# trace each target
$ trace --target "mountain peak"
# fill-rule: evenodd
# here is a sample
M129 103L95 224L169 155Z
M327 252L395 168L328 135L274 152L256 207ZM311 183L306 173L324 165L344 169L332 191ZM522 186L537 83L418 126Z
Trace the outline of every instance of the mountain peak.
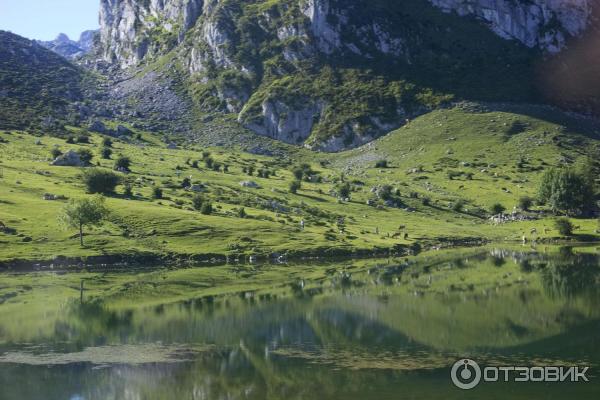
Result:
M54 42L59 43L67 43L71 42L71 41L68 35L64 33L59 33L54 41Z

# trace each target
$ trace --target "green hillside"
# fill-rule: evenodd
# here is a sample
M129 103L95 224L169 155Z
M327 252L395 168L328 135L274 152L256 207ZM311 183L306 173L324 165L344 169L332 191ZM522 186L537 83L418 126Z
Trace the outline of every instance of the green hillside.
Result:
M85 86L84 81L89 78L81 69L75 66L62 57L34 42L8 32L0 31L0 128L9 129L28 127L34 130L58 131L64 123L79 123L79 114L74 106L75 102L82 102L85 95Z
M368 139L380 136L404 124L406 117L414 117L455 100L510 101L543 101L536 87L535 65L542 55L515 42L501 39L479 21L441 12L425 0L393 1L388 0L348 2L331 1L332 15L343 15L344 25L332 18L333 27L339 24L341 45L327 54L319 49L319 40L311 31L310 21L296 0L254 1L247 2L231 1L220 2L191 29L180 44L165 32L141 32L152 50L142 62L136 76L140 80L151 71L178 83L184 77L185 83L176 85L180 96L192 99L195 111L202 116L222 113L234 115L245 126L255 131L265 130L264 103L279 103L278 117L282 121L300 111L313 115L308 125L293 131L303 133L292 144L306 144L316 149L335 150L354 147ZM228 61L224 65L216 59L215 52L204 36L208 25L228 37L228 43L217 48ZM398 38L400 50L386 53L378 49L380 38L370 31L380 26L389 38ZM190 59L204 59L201 71L190 72ZM284 27L297 33L283 40L279 31ZM327 146L331 139L340 138L341 145Z
M367 146L335 155L326 155L288 146L286 155L275 157L253 155L228 148L202 148L184 143L177 149L168 149L152 134L138 132L127 142L115 140L112 159L102 159L100 155L102 136L90 134L90 144L69 144L64 139L34 136L22 131L0 132L0 220L11 232L0 233L0 259L51 259L57 256L83 256L107 254L252 255L350 252L369 249L387 250L399 245L424 246L470 238L497 241L520 241L524 235L531 239L531 229L536 227L539 239L559 238L552 215L539 213L544 209L536 206L526 215L533 220L494 225L489 220L491 206L498 202L510 212L522 196L535 197L541 175L551 167L571 164L576 166L588 159L599 160L600 151L597 134L592 126L548 108L530 107L518 108L465 104L459 107L439 110L411 121L407 126ZM72 198L87 197L78 168L49 166L50 152L55 146L63 152L85 148L94 154L93 163L106 170L111 169L120 154L132 159L131 174L122 174L123 183L131 185L134 197L127 200L122 184L106 203L112 212L105 226L87 231L85 248L81 248L75 231L61 229L56 217L67 200L42 200L45 193ZM199 196L214 207L212 215L204 215L192 207L194 194L181 188L185 177L191 177L191 183L205 185ZM574 220L578 240L598 238L598 221L591 219ZM304 163L309 165L314 178L304 182L296 194L288 192L294 170ZM340 188L349 184L349 201L339 200ZM163 199L152 199L155 186L163 189ZM255 181L259 188L241 187L243 181ZM220 172L208 167L207 157L220 166ZM259 171L269 171L269 178L257 177ZM381 160L387 160L387 168L375 166ZM70 128L74 135L86 133L76 128Z

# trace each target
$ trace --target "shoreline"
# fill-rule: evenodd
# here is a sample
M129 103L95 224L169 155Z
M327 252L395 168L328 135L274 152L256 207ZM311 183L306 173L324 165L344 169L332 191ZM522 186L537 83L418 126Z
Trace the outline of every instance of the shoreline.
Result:
M513 245L522 243L515 241L496 241L480 238L463 238L438 241L416 242L410 245L400 244L390 248L351 249L339 248L314 249L307 251L291 251L266 254L226 254L208 253L196 254L174 253L150 253L116 254L77 257L59 256L52 259L12 259L0 261L0 272L32 272L82 270L89 268L106 268L110 266L125 270L130 267L145 268L163 266L175 268L182 267L208 267L232 264L251 264L280 263L308 261L328 261L362 259L375 259L413 256L425 252L441 250L481 247L494 244L503 245ZM583 246L598 244L600 240L584 241L554 240L549 239L526 244L548 245Z

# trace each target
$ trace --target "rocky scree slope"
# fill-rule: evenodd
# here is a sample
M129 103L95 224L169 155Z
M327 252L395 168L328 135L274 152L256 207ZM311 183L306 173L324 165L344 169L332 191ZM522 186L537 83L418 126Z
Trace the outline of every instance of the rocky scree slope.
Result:
M540 101L541 92L536 85L536 65L544 53L554 53L564 48L571 39L585 31L592 19L592 2L588 0L559 1L555 0L405 0L401 2L389 0L249 0L101 0L100 53L104 59L123 68L142 67L136 78L151 70L166 81L177 81L175 91L193 103L192 109L201 115L221 113L234 115L241 124L259 134L289 143L302 144L317 150L336 151L361 145L404 124L409 119L456 99L507 101Z

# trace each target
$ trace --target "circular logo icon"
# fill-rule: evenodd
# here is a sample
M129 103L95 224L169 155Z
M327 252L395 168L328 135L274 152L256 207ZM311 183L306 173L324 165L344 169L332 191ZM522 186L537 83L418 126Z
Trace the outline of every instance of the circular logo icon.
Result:
M480 367L475 361L468 359L464 359L456 362L451 369L451 376L453 384L457 387L464 390L469 390L475 388L480 383L482 375Z

